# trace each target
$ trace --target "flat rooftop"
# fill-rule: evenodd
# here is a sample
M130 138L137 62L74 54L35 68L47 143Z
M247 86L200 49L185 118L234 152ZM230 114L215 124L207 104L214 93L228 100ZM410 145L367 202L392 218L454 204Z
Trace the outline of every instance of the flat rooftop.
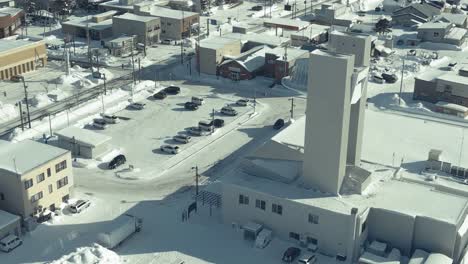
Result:
M3 7L5 8L0 8L0 17L13 16L14 16L23 11L22 9L11 7Z
M14 215L12 214L2 210L0 210L0 230L5 227L10 225L13 223L18 221L19 223L20 217L16 215Z
M70 151L31 140L26 140L16 143L0 140L0 170L4 170L16 174L21 175L30 171L54 159L62 156Z
M200 47L205 48L214 49L218 49L222 48L226 45L231 44L236 42L240 42L239 40L227 38L220 37L218 36L214 36L216 37L211 37L200 41Z
M151 11L151 15L154 16L168 18L176 19L180 19L189 17L194 16L198 16L199 14L194 12L184 11L171 9L158 6L152 6Z
M143 16L137 15L130 13L125 13L123 14L118 16L114 16L114 18L129 20L144 22L149 22L160 19L158 17L150 16Z
M92 16L82 16L84 17L79 17L62 23L63 25L67 25L82 28L89 28L95 30L102 30L107 29L112 27L112 17L108 17L110 18L97 23L92 21ZM109 11L112 12L117 12L115 11Z
M300 29L306 28L306 27L310 25L310 22L306 21L299 20L295 19L279 18L272 18L270 19L265 19L264 21L264 25L266 26L275 25L279 27L283 26L290 27L296 27Z
M276 47L289 42L290 40L291 39L277 36L273 36L266 34L259 33L251 34L229 33L221 36L224 38L236 39L241 41L243 43L250 42L248 41Z
M14 40L0 39L0 54L4 52L11 52L12 50L24 47L36 45L40 43L44 43L42 41L38 41L20 40L21 39Z
M279 132L279 133L272 137L272 140L283 144L290 145L302 148L304 147L305 130L306 118L305 116L302 117L296 120L286 128Z
M111 139L111 137L91 131L73 126L71 126L54 133L56 135L60 137L64 138L68 140L75 140L79 144L86 145L92 147L94 147L107 142Z

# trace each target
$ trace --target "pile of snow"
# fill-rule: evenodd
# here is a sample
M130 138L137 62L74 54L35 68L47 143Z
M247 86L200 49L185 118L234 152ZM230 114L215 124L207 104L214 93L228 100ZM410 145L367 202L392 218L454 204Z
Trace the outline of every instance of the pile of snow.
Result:
M65 86L74 86L78 88L91 88L105 82L101 79L97 79L93 78L90 72L86 71L79 67L72 67L70 70L70 74L68 75L65 74L60 76L56 79L56 82ZM100 72L105 75L107 81L108 81L114 78L114 75L108 70L104 68L100 68L99 71ZM94 71L97 71L95 68Z
M90 263L97 264L120 264L121 262L120 257L116 253L101 246L97 244L92 245L94 246L88 247L82 247L77 249L76 251L64 256L57 260L50 263L51 264L92 264Z
M64 99L70 96L70 94L66 92L61 90L62 89L54 89L47 94L49 98L53 101L59 101Z
M124 89L122 90L137 92L145 90L150 90L154 89L155 85L155 82L150 80L145 80L141 82L138 82L135 84L132 83L121 88Z
M0 123L8 121L18 116L18 111L13 104L4 104L0 102Z
M29 102L31 105L31 106L39 108L46 106L52 103L52 101L46 93L39 93L29 100Z

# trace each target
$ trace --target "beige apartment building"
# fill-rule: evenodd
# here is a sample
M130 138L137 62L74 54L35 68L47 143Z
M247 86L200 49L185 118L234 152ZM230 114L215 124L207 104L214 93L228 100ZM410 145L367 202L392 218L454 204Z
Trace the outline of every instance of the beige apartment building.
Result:
M0 39L0 80L9 80L13 76L33 71L39 66L44 67L47 62L47 53L45 45L45 42L41 41L36 42L24 40L12 40Z
M71 157L70 151L59 148L31 140L27 140L16 143L0 140L0 209L13 214L19 215L24 219L39 216L39 214L47 209L53 211L70 198L71 193L73 189L73 177Z
M198 66L201 73L209 74L213 75L217 74L218 65L223 61L224 56L232 56L234 57L240 55L242 45L240 40L236 39L232 39L220 37L216 36L202 40L199 44L198 49L197 56Z
M112 18L113 22L113 34L118 36L125 35L129 36L136 35L138 43L149 45L159 42L160 38L161 25L160 24L160 18L152 16L141 16L129 13L124 14L119 16L115 16Z

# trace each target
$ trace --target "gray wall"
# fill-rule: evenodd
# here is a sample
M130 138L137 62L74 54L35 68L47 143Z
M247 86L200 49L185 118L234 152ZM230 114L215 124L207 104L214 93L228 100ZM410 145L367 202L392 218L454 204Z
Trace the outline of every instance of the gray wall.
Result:
M351 214L347 215L284 199L259 192L236 185L228 184L223 184L222 191L223 200L222 213L224 222L229 225L234 222L241 224L245 224L250 221L254 221L263 224L264 226L273 230L274 235L286 240L295 241L289 238L289 232L294 232L300 234L308 234L318 240L318 251L326 255L333 256L340 254L347 256L347 262L351 260L353 256L348 256L348 252L353 252L354 248L354 231L352 227L354 222ZM279 215L271 211L272 202L282 205L283 209L283 214ZM265 211L255 207L255 199L261 199L267 202ZM319 224L313 224L308 222L308 214L310 213L319 216ZM239 194L247 195L249 198L249 205L239 204Z
M457 229L456 225L444 222L426 217L422 216L416 217L414 235L414 248L422 249L428 252L441 253L449 257L453 257L456 239Z
M368 218L369 236L369 241L376 240L390 244L390 246L400 249L403 255L409 256L411 253L414 228L415 221L415 217L405 214L378 208L371 208Z
M323 191L338 195L345 172L347 155L348 135L350 116L351 78L354 67L354 55L344 55L324 52L316 50L310 54L309 78L306 117L306 129L305 148L303 168L303 176L306 184L317 187Z
M0 240L5 237L11 234L12 235L20 236L21 234L20 218L18 218L18 220L0 229Z
M149 45L153 43L157 43L160 38L160 22L159 18L154 17L154 19L148 22L144 22L140 21L121 18L114 16L113 19L113 25L112 29L115 36L123 35L124 34L128 36L137 35L137 42ZM149 28L152 30L148 32Z

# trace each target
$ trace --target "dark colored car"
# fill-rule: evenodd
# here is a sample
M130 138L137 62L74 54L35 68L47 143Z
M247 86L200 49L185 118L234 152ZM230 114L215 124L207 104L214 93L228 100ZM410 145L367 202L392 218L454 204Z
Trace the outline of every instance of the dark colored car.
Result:
M254 11L259 11L263 10L263 6L259 5L255 5L257 6L254 6L250 9Z
M222 119L214 119L213 122L214 127L219 128L224 126L224 120Z
M375 10L377 12L379 12L383 11L383 8L379 7L376 7Z
M10 80L10 81L15 82L19 82L23 79L20 78L23 78L19 75L15 75L11 77Z
M109 162L108 167L110 169L114 169L119 166L125 163L126 162L126 158L122 153L114 158Z
M156 99L164 99L168 96L167 95L164 91L161 91L153 95L153 98Z
M284 253L282 259L284 261L290 263L294 261L301 253L301 251L299 248L295 247L289 247Z
M398 77L394 74L382 73L382 78L386 81L384 82L391 83L395 83L398 79Z
M198 105L192 102L186 102L184 106L186 108L184 109L191 110L196 110L198 109Z
M181 87L175 86L169 86L165 88L164 91L167 94L174 95L179 94L181 89L179 88Z
M274 123L273 128L277 130L281 129L284 125L285 123L283 119L279 119Z

